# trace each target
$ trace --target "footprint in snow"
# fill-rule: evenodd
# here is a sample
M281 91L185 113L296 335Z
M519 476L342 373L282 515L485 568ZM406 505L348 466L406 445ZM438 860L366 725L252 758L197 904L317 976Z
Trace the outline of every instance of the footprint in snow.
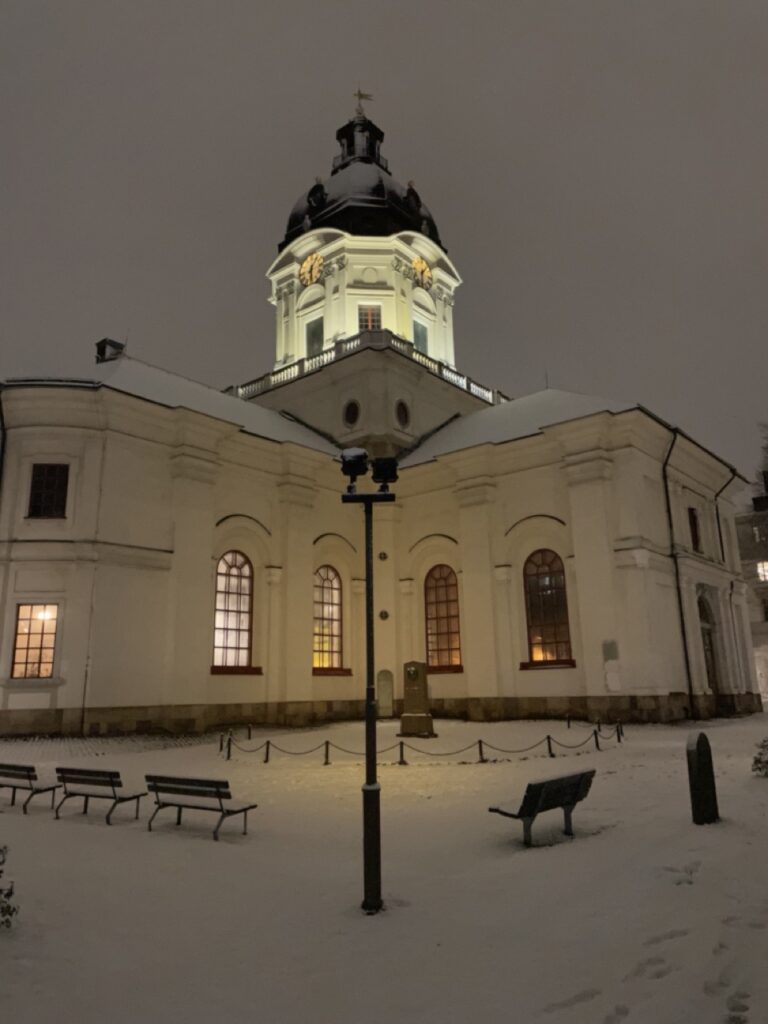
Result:
M628 1007L622 1004L617 1004L614 1008L603 1020L603 1024L618 1024L629 1016L630 1011Z
M689 934L689 929L674 929L649 938L643 944L645 947L659 944L674 939L684 937Z
M542 1012L549 1014L565 1009L568 1009L576 1005L590 1001L594 999L601 994L601 990L597 989L587 989L575 994L567 999L559 1002L550 1004L544 1007Z
M642 961L622 980L626 981L637 978L649 978L655 980L663 978L673 970L667 963L664 957L658 956L653 956Z

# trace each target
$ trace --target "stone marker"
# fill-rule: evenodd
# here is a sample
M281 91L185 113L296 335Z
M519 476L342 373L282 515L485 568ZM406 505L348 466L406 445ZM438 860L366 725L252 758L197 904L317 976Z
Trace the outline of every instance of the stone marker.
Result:
M714 772L710 745L707 736L703 733L690 733L687 742L687 760L693 821L697 825L713 823L719 820Z
M426 738L435 737L432 718L429 711L426 664L421 662L409 662L404 664L404 694L403 713L401 717L401 727L399 735Z

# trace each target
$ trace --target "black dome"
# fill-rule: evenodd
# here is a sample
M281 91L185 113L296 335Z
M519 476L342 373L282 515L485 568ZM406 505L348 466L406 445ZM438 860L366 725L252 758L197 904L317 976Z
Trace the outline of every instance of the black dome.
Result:
M342 152L334 159L331 175L326 181L317 180L310 190L297 201L290 214L281 250L304 233L319 227L334 227L354 235L387 236L405 230L417 231L428 237L444 249L434 220L411 183L405 188L391 176L386 160L379 154L384 133L363 114L359 114L335 133Z

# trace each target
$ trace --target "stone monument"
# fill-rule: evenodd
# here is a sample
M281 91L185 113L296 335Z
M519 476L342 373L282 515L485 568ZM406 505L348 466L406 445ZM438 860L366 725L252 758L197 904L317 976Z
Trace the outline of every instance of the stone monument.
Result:
M687 759L693 822L698 825L713 823L719 820L717 799L711 749L707 736L703 733L690 733L687 743Z
M429 710L426 663L412 661L404 664L404 690L403 713L401 717L401 728L398 735L425 738L435 737L432 717Z

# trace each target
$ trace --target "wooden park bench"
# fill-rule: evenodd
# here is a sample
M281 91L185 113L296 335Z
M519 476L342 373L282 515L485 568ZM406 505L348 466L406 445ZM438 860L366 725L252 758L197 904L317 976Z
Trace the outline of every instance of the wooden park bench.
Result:
M56 807L55 816L58 820L61 807L68 799L79 797L84 799L83 814L87 814L90 799L108 799L112 801L106 816L106 824L111 825L111 816L115 808L120 804L136 800L135 818L139 817L139 802L142 797L147 796L146 792L134 793L120 793L123 785L119 771L58 767L55 772L64 789L64 796Z
M488 811L522 821L524 832L524 842L526 846L532 846L531 833L532 824L538 814L562 807L565 822L564 833L572 837L572 813L575 805L586 797L590 790L595 770L532 782L528 784L522 801L517 811L500 807L490 807Z
M210 780L168 776L146 775L147 790L154 793L157 805L148 823L148 829L152 830L152 822L162 808L176 808L177 814L176 826L181 825L182 809L212 811L218 813L219 818L213 833L214 840L218 840L220 827L226 818L242 813L244 818L243 834L247 834L247 814L249 810L256 808L258 804L244 804L232 800L229 782L222 780Z
M22 806L23 811L26 815L28 805L33 797L40 793L51 792L51 808L54 804L55 791L60 788L59 784L38 785L38 776L35 768L29 765L7 764L0 764L0 788L10 788L12 791L11 806L15 805L17 790L29 791L28 795Z

